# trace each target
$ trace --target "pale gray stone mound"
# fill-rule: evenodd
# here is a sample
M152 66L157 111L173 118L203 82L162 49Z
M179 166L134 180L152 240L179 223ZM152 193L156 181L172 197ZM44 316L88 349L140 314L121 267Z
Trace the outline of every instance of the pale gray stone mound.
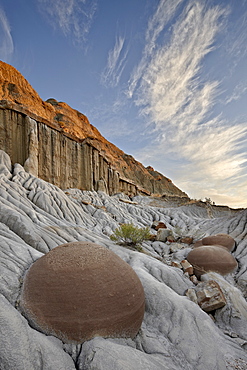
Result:
M50 336L46 336L36 330L30 328L27 321L8 301L1 293L0 295L0 369L3 370L53 370L57 369L62 370L71 370L75 369L74 363L71 357L63 349L62 342L54 337Z
M171 208L164 206L164 201L152 206L152 198L139 196L134 198L135 202L122 194L108 196L104 192L84 191L77 189L62 190L29 174L18 164L12 166L5 153L1 158L0 182L0 366L1 370L140 370L245 370L247 366L247 305L246 301L247 295L247 210L234 211L212 207L213 218L209 218L206 210L194 204ZM145 313L141 328L135 338L110 338L96 337L82 344L64 343L53 335L47 335L33 328L20 311L19 304L22 281L28 269L50 251L62 244L79 241L96 243L114 252L133 269L141 281L145 292ZM238 269L229 275L221 275L211 272L201 276L201 280L206 279L217 281L224 294L227 302L225 306L216 310L213 319L197 305L184 295L186 291L196 286L182 270L169 264L174 258L179 261L186 259L192 247L184 246L176 252L172 252L172 243L146 241L141 245L144 254L117 245L110 240L110 236L121 223L131 223L139 227L150 227L155 221L162 222L176 235L190 236L197 240L207 236L223 233L230 235L236 242L236 248L232 254L238 262ZM37 283L37 288L43 284L41 278ZM80 279L76 279L75 285L80 286ZM118 201L125 197L129 202Z
M11 176L11 172L12 166L10 158L3 150L0 150L0 177L6 177L10 178Z
M81 343L96 336L111 337L135 337L141 326L144 314L145 302L144 290L140 281L133 269L113 252L97 244L88 242L72 242L57 247L33 263L25 276L20 301L21 309L32 325L47 334L52 334L66 342Z

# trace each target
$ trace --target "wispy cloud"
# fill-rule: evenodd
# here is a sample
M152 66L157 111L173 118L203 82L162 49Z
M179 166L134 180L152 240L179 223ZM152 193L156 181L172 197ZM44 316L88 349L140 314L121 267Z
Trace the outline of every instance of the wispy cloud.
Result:
M170 176L180 188L189 193L190 197L199 198L210 197L220 205L223 199L227 199L229 205L242 207L247 206L246 202L247 192L247 178L246 171L247 157L246 153L247 135L247 122L233 126L220 121L219 117L200 125L196 131L187 132L183 131L177 135L175 131L172 131L168 134L162 130L155 143L145 148L137 153L138 159L147 164L151 164L165 174ZM241 199L240 205L240 194L246 194Z
M156 43L157 39L168 23L174 15L178 7L184 0L177 0L169 1L165 0L161 0L153 16L149 20L145 38L146 40L146 45L143 51L143 56L140 62L136 68L135 67L129 82L129 86L127 94L130 99L133 95L138 85L138 83L143 76L145 70L149 62L149 59L156 47Z
M247 36L247 15L246 4L243 3L243 11L241 15L239 17L237 21L237 23L235 19L229 25L230 28L231 26L231 34L227 37L229 37L228 42L226 45L227 50L232 56L237 57L243 57L247 52L246 48Z
M247 91L247 83L240 82L234 89L232 94L226 98L225 104L227 105L228 104L232 102L232 101L236 101L240 99Z
M247 42L247 10L245 0L241 3L241 1L235 6L238 11L232 18L229 22L228 27L226 30L227 37L226 38L224 47L228 55L231 56L231 61L228 68L228 74L232 76L236 69L238 69L239 61L244 60L247 54L247 50L246 46Z
M138 93L137 104L143 107L142 112L150 115L157 127L164 124L164 122L169 122L174 126L179 124L186 125L185 119L191 121L191 114L200 113L199 122L212 104L211 96L216 92L217 82L204 82L199 80L199 74L202 60L212 49L213 42L218 29L218 19L222 15L222 11L218 8L210 9L206 11L202 3L194 3L188 5L184 10L180 18L174 26L170 42L169 44L161 45L153 55L144 72L144 76L140 82ZM195 104L197 99L200 104Z
M133 140L135 140L134 133L136 129L134 125L130 126L128 117L126 113L127 108L125 104L125 100L123 95L121 91L118 92L116 97L116 90L110 90L110 93L112 93L112 98L109 103L106 103L105 96L100 95L100 96L95 97L93 107L92 109L90 104L88 107L87 115L100 131L106 139L114 140L114 144L118 146L117 142L128 136L128 142L132 141L131 140L128 135L133 136ZM82 106L86 107L86 103L84 101Z
M115 44L112 50L109 51L108 55L107 64L101 76L101 83L107 86L116 87L118 84L122 74L125 67L128 50L125 50L124 46L125 42L124 38L120 36L119 35L116 39Z
M11 34L11 31L9 23L5 13L3 9L0 6L0 58L4 61L8 61L9 57L10 58L14 51L14 46Z
M149 22L143 58L133 73L129 86L128 96L133 98L139 109L140 114L144 115L153 126L156 134L156 143L149 146L135 154L139 160L156 164L159 170L162 168L162 158L169 156L177 167L169 170L173 173L173 178L184 191L192 191L198 195L199 191L212 191L216 194L216 189L220 189L230 195L230 188L239 178L242 188L247 185L245 144L246 145L247 132L246 123L231 125L220 116L212 118L212 109L219 92L220 81L207 80L203 78L203 62L206 55L214 51L214 44L217 36L224 24L223 20L229 15L229 10L218 6L208 7L202 2L191 0L176 19L172 19L180 2L161 1L156 13ZM162 17L161 7L165 8L172 3L174 7L170 14ZM162 33L171 18L174 22L167 40L167 33ZM166 173L164 165L161 172ZM178 167L179 162L183 164ZM148 54L149 50L153 52Z
M80 44L86 40L94 18L97 8L97 0L39 0L40 9L48 18L49 22L55 27L59 27L66 36L71 35L75 44Z

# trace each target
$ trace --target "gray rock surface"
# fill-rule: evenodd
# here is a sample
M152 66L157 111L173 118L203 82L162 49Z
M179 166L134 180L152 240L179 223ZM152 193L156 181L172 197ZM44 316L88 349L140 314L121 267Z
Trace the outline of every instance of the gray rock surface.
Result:
M153 206L148 204L147 199L139 196L134 199L138 204L122 202L123 194L109 196L102 192L88 191L83 192L77 189L62 190L28 173L17 163L12 170L8 158L1 152L0 177L0 349L1 370L51 370L63 369L126 370L163 370L170 369L206 370L243 369L247 368L246 328L247 318L246 288L247 284L247 211L214 210L213 218L209 217L205 209L194 204L178 207ZM24 274L34 261L58 245L73 241L91 241L106 247L113 251L133 268L141 280L145 290L146 304L144 320L140 331L134 339L106 339L97 337L80 345L65 344L54 337L46 335L33 329L21 314L18 307L20 291ZM171 266L171 260L184 259L191 249L186 245L176 253L170 253L170 244L148 241L142 244L144 254L115 244L109 237L120 223L131 223L140 227L151 226L154 221L162 221L177 235L180 229L182 234L193 236L196 241L204 236L225 233L230 235L236 240L236 250L232 253L239 263L238 271L224 277L214 273L207 273L203 278L217 281L225 295L227 303L223 308L216 310L215 321L196 304L186 297L185 292L194 285L181 269Z
M0 333L1 337L0 354L0 366L1 370L17 369L20 370L37 370L35 369L50 370L56 369L63 370L70 370L75 369L73 360L71 358L65 351L64 353L62 342L54 337L46 336L31 328L25 318L19 314L17 310L11 305L5 297L1 293L0 298Z

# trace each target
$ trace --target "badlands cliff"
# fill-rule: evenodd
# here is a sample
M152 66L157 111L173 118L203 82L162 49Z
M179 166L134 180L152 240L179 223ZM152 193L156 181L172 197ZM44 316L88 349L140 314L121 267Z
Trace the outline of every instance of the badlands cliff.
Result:
M234 370L247 370L247 209L234 210L201 202L193 202L167 179L150 168L147 169L104 139L82 114L53 99L44 103L29 84L13 67L1 63L0 150L0 370ZM136 249L126 245L118 245L110 237L121 224L131 224L140 228L150 228L151 236ZM166 197L146 196L151 193L174 196Z
M31 173L62 188L76 187L85 190L103 190L112 195L120 191L130 195L135 195L139 193L149 194L153 193L162 195L166 194L187 197L187 195L179 189L167 178L150 167L146 168L131 156L126 154L104 138L94 126L90 124L86 116L70 107L65 103L50 99L43 101L23 76L13 67L0 61L0 149L5 150L10 156L13 163L20 163Z

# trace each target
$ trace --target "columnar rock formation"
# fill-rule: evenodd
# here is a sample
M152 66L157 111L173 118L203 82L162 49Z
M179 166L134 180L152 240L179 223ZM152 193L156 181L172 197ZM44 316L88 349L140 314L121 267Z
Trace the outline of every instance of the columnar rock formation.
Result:
M90 124L86 116L76 110L69 107L66 103L58 102L54 99L48 99L45 103L20 73L13 67L0 61L0 148L9 154L13 163L20 163L31 173L62 188L78 188L86 190L102 190L110 194L122 192L132 196L138 193L151 194L149 193L187 196L168 179L150 167L146 168L131 156L126 154L104 138L94 126Z
M129 181L126 180L122 185L119 174L116 170L112 169L107 159L101 155L99 150L87 143L81 143L64 135L59 131L50 127L46 124L35 120L21 113L8 109L0 109L0 125L1 123L0 137L1 149L5 150L10 156L13 163L17 162L23 165L26 170L30 173L54 184L64 189L69 188L79 188L85 190L103 190L111 194L120 191L135 192L136 187Z

